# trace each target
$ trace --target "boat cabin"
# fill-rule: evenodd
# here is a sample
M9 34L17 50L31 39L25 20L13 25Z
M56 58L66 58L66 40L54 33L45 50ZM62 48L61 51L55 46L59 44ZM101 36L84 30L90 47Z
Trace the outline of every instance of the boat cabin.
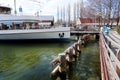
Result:
M39 18L36 16L23 16L9 15L1 15L0 18L0 30L7 30L20 29L38 29L39 27L38 22L39 24Z
M39 16L39 20L40 20L39 24L41 28L48 28L52 26L54 26L54 17L53 16L49 16L43 15L44 16Z
M54 17L52 16L39 16L41 17L36 16L20 15L22 16L18 15L12 15L11 12L11 8L10 7L2 6L0 4L0 30L7 30L22 29L44 29L49 28L54 25Z
M11 8L10 7L2 6L0 4L0 14L11 14Z

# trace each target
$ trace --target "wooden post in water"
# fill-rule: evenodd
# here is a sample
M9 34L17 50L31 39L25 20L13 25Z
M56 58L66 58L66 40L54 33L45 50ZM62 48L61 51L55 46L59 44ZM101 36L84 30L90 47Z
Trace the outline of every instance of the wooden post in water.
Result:
M53 66L57 64L58 64L55 68L51 73L51 79L54 80L56 80L59 76L60 80L66 80L66 76L68 65L70 70L71 69L74 61L76 61L77 57L80 56L81 51L81 47L82 47L84 41L79 39L78 42L75 43L67 49L62 53L59 54L57 58L52 61L51 64Z
M59 59L60 63L59 66L59 71L60 75L59 75L61 80L66 80L66 76L67 64L65 53L61 53L60 55L59 53Z
M81 52L80 47L78 42L74 43L73 49L74 47L75 50L75 57L79 56Z
M61 80L66 80L66 74L67 66L67 62L65 53L60 53L56 59L52 62L52 64L56 64L59 63L57 67L51 72L51 78L52 80L56 80L57 77L60 77Z

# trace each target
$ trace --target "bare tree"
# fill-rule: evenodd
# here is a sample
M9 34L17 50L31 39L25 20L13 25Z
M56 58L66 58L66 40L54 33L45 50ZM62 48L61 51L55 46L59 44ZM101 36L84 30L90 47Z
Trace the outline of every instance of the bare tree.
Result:
M74 13L74 22L76 22L76 3L74 3L73 13L74 11L73 15Z
M63 19L63 14L62 9L61 7L61 25L63 20L62 17Z
M117 25L116 23L117 27L120 20L120 1L118 2L118 6L117 9L118 7L117 12Z
M59 26L59 7L57 7L57 23Z
M80 17L83 18L84 10L84 4L83 0L81 0L80 5L81 5L80 8Z
M77 18L81 16L79 15L80 13L79 9L80 11L79 7L80 9L80 2L78 0L76 5L77 11L76 9L77 13Z
M68 5L68 26L72 26L69 24L71 24L70 20L71 22L71 13L70 15L71 11L70 2Z
M119 20L120 14L119 16L120 11L119 8L120 4L120 0L88 0L90 6L96 11L99 16L99 21L101 22L102 20L102 24L104 21L104 23L108 23L108 25L112 26L113 22L114 21L116 21L113 19L118 18L117 21L118 24Z

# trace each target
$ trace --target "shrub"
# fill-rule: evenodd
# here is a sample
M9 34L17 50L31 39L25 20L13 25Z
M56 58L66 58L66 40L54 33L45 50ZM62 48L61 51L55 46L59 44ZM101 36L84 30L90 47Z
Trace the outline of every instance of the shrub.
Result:
M116 28L116 30L118 33L119 35L120 33L120 26L119 24Z

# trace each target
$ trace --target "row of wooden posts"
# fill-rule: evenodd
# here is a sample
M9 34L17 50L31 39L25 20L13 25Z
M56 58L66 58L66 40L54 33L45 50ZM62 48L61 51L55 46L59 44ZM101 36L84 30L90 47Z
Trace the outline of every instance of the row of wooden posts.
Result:
M60 80L67 80L67 69L68 69L73 65L73 61L74 63L79 56L80 56L81 52L81 47L83 47L90 39L90 35L88 34L84 34L86 35L83 35L81 39L78 40L78 41L68 48L62 53L58 54L58 58L57 56L51 63L52 66L56 66L51 73L51 80L56 80L59 76Z

